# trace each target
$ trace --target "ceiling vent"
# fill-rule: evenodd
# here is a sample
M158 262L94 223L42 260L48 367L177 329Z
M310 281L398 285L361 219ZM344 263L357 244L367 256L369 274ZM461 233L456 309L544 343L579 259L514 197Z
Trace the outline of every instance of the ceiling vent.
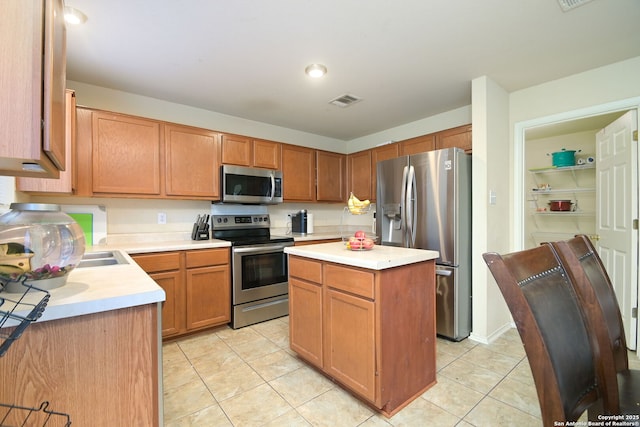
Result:
M558 2L564 13L565 12L566 12L576 8L593 0L558 0Z
M360 98L354 95L350 94L344 94L330 101L329 102L329 103L337 106L343 108L347 107L362 100L362 98Z

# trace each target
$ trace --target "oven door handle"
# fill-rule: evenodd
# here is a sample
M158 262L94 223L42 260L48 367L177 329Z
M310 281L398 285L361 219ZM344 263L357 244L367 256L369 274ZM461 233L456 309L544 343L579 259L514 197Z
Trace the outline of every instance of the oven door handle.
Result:
M283 251L285 247L289 246L291 245L268 245L264 246L248 247L243 247L233 248L233 253L240 253L244 254L255 253L260 253L268 251Z

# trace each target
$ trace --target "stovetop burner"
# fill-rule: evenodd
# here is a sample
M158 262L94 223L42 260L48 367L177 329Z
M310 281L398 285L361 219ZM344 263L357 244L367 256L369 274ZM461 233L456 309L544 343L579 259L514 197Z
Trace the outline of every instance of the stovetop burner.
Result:
M285 243L294 241L293 237L281 236L270 236L270 219L268 214L257 214L255 215L213 215L211 219L212 225L212 237L215 239L230 241L233 246L244 246L274 243Z

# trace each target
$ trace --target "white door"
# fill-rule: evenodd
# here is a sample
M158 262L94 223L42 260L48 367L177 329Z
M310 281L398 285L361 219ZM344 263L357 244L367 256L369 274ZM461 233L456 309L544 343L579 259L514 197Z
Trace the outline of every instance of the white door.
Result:
M638 292L638 230L634 228L634 222L638 217L638 154L637 143L633 143L633 135L637 128L637 110L631 110L596 134L596 203L597 207L596 220L596 232L600 239L595 242L600 255L614 286L622 316L628 348L636 350L637 322L635 318L635 310L637 306Z

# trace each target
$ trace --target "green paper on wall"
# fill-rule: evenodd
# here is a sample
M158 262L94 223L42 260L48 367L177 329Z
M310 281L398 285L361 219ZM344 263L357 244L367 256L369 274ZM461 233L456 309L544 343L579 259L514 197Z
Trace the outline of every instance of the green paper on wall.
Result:
M83 231L85 236L85 242L86 246L93 246L93 214L87 213L68 213L69 217L70 216L79 224Z

